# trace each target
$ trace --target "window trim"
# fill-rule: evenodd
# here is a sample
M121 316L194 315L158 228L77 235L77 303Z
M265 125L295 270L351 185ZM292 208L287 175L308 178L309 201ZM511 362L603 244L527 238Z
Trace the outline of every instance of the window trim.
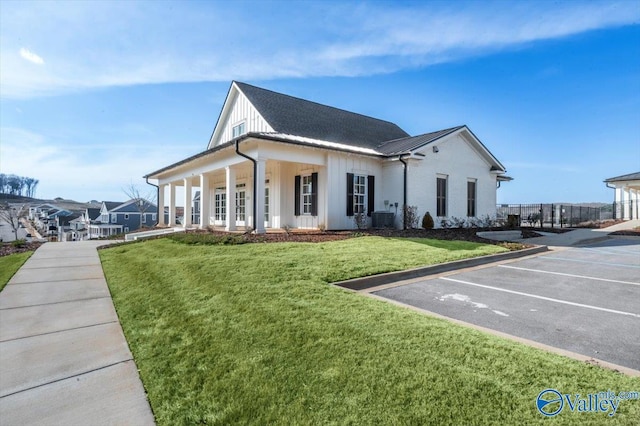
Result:
M477 217L477 179L468 178L467 183L467 217ZM473 188L473 192L471 195L470 189Z
M448 175L437 175L436 180L436 213L437 217L447 217L447 207L448 199L447 201L448 185ZM443 193L441 195L441 187L440 182L444 180Z
M313 217L318 216L318 172L309 173L295 176L294 187L294 216L311 216ZM305 178L310 179L310 182L306 184L309 189L309 192L304 193L304 187L303 183ZM305 206L309 206L309 210L305 213ZM305 204L305 195L307 197L307 201Z
M232 135L232 139L234 139L245 134L246 132L246 120L245 122L244 120L231 127L233 128L231 130ZM237 128L237 133L236 131Z
M366 212L367 216L371 216L375 208L375 175L371 175L360 173L347 173L347 190L346 192L347 198L346 202L347 206L346 213L347 217L352 217L358 213L356 208L356 196L364 196L363 203L357 203L359 205L363 205L363 212ZM356 179L360 177L364 178L364 183L359 185L360 187L364 186L364 194L356 193Z

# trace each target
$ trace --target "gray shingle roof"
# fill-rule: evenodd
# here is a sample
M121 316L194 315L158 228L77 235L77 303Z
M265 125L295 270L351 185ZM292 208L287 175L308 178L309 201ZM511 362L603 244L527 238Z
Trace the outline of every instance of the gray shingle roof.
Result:
M93 220L100 216L100 208L88 208L87 211L88 215L90 220Z
M123 202L118 202L104 201L104 203L108 211L110 211L123 204Z
M640 172L635 172L637 173L633 173L619 176L610 178L605 180L605 182L614 182L623 181L640 180Z
M410 135L393 123L290 96L239 82L235 82L238 87L276 132L362 147L374 148L385 141L408 137Z
M407 137L388 141L381 144L376 148L378 151L386 155L396 155L408 152L432 142L460 129L465 126L457 126L455 127L412 137Z

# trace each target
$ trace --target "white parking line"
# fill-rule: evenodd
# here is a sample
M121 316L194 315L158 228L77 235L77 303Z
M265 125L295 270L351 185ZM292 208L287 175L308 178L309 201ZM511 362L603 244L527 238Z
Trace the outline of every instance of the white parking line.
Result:
M556 260L576 262L594 264L623 267L630 268L640 269L640 265L633 265L616 263L604 262L598 262L587 260L576 259L560 257L552 256L542 256L538 259L552 260Z
M609 282L615 283L635 285L640 286L640 283L624 281L609 279L586 276L564 273L533 269L512 266L506 265L498 265L498 267L525 271L541 273L557 275L570 277L577 278L593 280Z
M521 292L501 288L485 285L444 277L440 277L439 279L458 283L468 285L504 292L523 296L530 297L553 302L558 303L585 308L607 312L622 315L640 318L640 314L621 311L589 305L557 299Z
M639 255L640 257L640 253L635 253L631 252L628 250L617 250L609 248L595 248L583 247L585 248L581 248L581 250L586 250L587 251L618 256L623 255L628 256L632 256L637 259Z

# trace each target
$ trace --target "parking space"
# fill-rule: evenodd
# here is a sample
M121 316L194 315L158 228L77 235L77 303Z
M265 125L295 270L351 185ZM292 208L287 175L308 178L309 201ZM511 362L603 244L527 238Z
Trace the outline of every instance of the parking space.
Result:
M442 315L638 370L640 370L640 242L636 239L611 239L600 243L582 247L556 251L527 259L509 262L494 266L418 281L373 292L379 296L391 299Z

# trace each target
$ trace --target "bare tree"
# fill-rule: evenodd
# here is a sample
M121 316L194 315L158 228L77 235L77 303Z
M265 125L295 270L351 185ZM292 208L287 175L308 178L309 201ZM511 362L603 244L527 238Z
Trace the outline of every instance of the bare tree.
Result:
M20 223L20 219L27 216L28 211L27 207L23 205L19 207L12 206L7 203L3 204L0 204L0 220L8 224L11 228L17 241L18 237L18 231Z
M130 200L135 200L135 204L136 208L140 214L141 227L143 223L143 218L146 213L154 207L153 205L156 203L156 191L152 190L144 192L139 189L132 181L127 187L123 188L123 191Z

